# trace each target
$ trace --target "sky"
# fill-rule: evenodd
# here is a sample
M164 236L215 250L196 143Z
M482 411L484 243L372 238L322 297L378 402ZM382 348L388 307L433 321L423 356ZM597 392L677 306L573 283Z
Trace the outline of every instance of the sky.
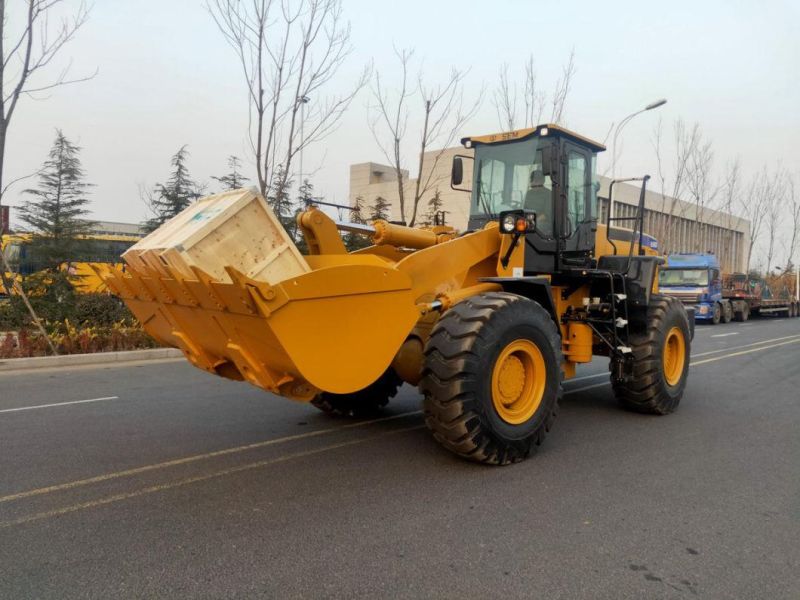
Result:
M364 65L371 64L389 86L398 72L393 47L414 49L428 81L444 80L453 66L469 69L465 94L469 99L486 89L484 103L462 132L467 136L502 130L491 97L501 65L507 62L521 84L526 57L533 54L540 82L552 88L570 51L574 48L576 69L566 111L566 125L587 137L603 140L611 124L656 99L667 98L667 105L637 117L624 129L617 176L656 173L652 131L661 118L668 136L675 119L698 123L713 143L717 168L738 157L747 175L779 164L800 175L796 143L800 128L800 3L791 0L631 2L508 0L485 1L413 0L390 4L366 0L342 0L345 16L352 26L352 54L326 90L331 94L350 89ZM248 158L246 93L236 57L215 26L202 0L95 0L89 21L59 58L71 62L73 76L99 71L91 81L57 89L45 98L23 100L11 125L5 181L37 169L46 157L57 128L82 147L81 159L93 188L91 208L96 219L137 222L148 216L139 191L169 177L169 157L187 143L191 175L217 189L211 176L225 174L228 155L240 155L251 172L255 169ZM339 203L347 199L349 164L383 159L367 123L368 88L358 95L335 132L305 153L306 170L314 169L315 192ZM12 205L23 202L26 183L13 187L4 201ZM8 11L19 13L23 0L7 0ZM413 147L404 148L413 175ZM600 161L601 172L607 165L609 151ZM419 124L411 118L410 132Z

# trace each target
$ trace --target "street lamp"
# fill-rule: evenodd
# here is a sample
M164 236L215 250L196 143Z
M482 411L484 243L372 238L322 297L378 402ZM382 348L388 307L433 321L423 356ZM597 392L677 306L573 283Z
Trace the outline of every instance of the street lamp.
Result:
M655 109L667 103L666 99L662 98L650 103L643 108L630 114L620 121L615 130L612 143L612 157L611 175L612 182L615 178L616 172L617 150L617 138L625 125L638 115L644 112ZM609 204L608 210L609 214L609 217L613 217L613 208L610 201Z
M615 130L612 143L612 181L615 177L615 173L617 156L617 139L624 126L634 118L644 112L655 109L667 103L667 99L659 99L645 106L644 108L634 112L620 121Z
M297 97L296 101L300 106L300 136L301 140L300 144L299 161L299 186L303 187L303 163L304 141L305 106L310 100L309 96L304 95Z

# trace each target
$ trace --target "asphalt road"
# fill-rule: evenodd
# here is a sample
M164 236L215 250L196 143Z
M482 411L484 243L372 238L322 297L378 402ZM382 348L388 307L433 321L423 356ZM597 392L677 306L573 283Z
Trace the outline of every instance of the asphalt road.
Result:
M460 460L439 448L423 426L416 390L404 388L383 419L367 422L332 419L307 406L276 398L247 385L215 378L178 361L110 367L0 374L0 598L130 597L601 598L800 598L800 320L772 319L697 329L688 390L678 411L667 417L636 416L617 409L607 384L606 363L593 363L570 382L555 427L539 452L527 462L504 468L483 467Z

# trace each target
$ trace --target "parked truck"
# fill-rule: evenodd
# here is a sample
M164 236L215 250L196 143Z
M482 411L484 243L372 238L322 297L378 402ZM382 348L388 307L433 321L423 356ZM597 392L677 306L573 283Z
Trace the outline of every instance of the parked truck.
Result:
M723 295L726 300L731 303L735 320L740 321L747 321L750 316L769 315L767 314L786 317L795 317L800 316L800 306L796 288L793 294L786 286L782 290L774 289L762 278L742 273L735 273L723 277Z
M763 279L740 273L722 275L717 257L710 253L679 253L668 256L667 264L659 273L659 288L663 293L679 298L685 305L695 307L695 321L716 324L733 320L746 321L751 316L771 314L788 317L800 316L800 306L796 292L790 293L787 289L775 294Z

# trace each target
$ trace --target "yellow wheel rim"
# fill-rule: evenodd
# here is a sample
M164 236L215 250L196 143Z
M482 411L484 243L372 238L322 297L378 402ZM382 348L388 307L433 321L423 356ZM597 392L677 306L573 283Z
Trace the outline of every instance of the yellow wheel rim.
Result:
M683 373L686 359L686 346L684 337L682 332L678 327L674 327L669 330L666 337L663 354L663 369L665 378L668 385L673 386L678 384Z
M544 357L536 344L528 340L521 339L512 342L504 348L496 360L492 375L491 385L493 405L499 416L507 423L517 425L528 421L540 406L544 393L546 381L546 369Z

